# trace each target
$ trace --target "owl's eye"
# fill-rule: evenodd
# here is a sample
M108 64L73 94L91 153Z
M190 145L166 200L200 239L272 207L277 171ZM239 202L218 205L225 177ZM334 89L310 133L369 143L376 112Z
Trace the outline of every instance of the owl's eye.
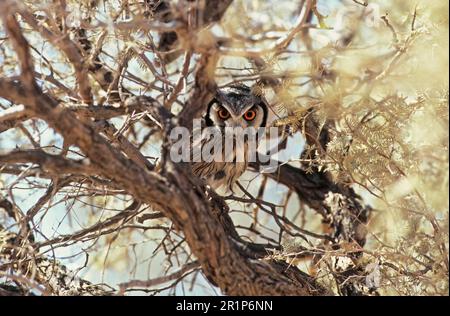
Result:
M218 110L218 116L222 119L224 120L229 118L230 114L229 113L226 109L222 108Z
M251 109L252 110L247 111L244 115L244 119L247 121L251 121L255 119L256 115L256 111Z

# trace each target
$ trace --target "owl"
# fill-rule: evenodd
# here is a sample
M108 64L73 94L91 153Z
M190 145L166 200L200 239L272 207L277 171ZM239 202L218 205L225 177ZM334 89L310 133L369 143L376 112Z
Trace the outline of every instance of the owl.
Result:
M209 185L215 189L223 188L227 191L232 191L233 185L246 169L248 164L249 150L253 150L258 146L250 146L249 141L249 137L240 138L236 136L239 132L251 130L253 127L257 134L256 143L259 139L261 128L266 126L268 114L268 105L263 96L255 94L251 88L244 85L235 85L217 90L215 97L209 102L204 118L204 124L209 130L209 138L204 135L202 137L192 141L194 149L192 163L192 169L195 175L206 180ZM204 152L211 154L209 159L205 159ZM228 138L228 144L232 143L231 149L225 146ZM230 134L230 131L239 131L235 134ZM213 159L217 154L220 159ZM202 152L202 158L197 157ZM198 149L196 154L195 149Z

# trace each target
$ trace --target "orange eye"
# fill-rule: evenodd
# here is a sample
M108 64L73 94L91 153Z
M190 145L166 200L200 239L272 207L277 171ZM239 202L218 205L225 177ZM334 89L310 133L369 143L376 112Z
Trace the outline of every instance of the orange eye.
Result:
M255 119L256 115L256 111L254 110L251 110L247 111L244 115L244 119L248 121L251 121Z
M222 108L218 110L218 115L221 119L225 120L225 119L229 118L230 114L229 113L226 109Z

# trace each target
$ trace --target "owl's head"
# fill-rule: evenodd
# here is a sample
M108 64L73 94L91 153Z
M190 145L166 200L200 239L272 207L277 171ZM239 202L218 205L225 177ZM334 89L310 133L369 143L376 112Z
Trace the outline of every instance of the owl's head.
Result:
M207 126L228 127L240 127L244 128L251 127L257 128L266 126L268 111L268 107L267 103L262 96L258 96L253 93L250 87L242 85L235 85L218 90L215 96L208 105L205 121Z

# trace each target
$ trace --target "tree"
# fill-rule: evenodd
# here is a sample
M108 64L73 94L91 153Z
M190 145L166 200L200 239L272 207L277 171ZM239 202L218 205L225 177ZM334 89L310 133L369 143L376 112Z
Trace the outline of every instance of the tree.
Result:
M417 7L411 0L398 3L382 1L256 1L221 0L137 1L26 1L4 0L0 4L2 22L0 41L0 173L0 295L103 295L131 293L214 293L216 287L226 295L309 295L448 294L448 3L444 1ZM220 195L195 176L187 165L170 160L171 130L178 126L190 127L194 118L201 116L216 89L237 82L246 84L269 100L285 153L292 156L277 163L277 170L268 170L258 161L252 163L232 195Z

